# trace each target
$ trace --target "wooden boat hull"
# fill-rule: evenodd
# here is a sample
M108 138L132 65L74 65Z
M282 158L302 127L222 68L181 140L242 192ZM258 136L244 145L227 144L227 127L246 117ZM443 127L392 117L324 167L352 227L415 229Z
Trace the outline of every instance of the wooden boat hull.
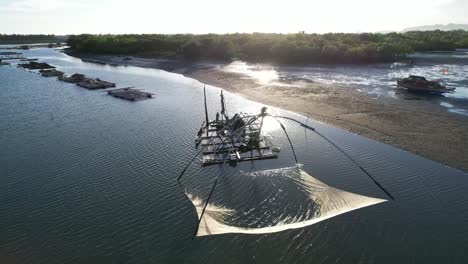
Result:
M406 88L409 91L413 92L428 93L441 94L453 92L456 88L450 88L442 87L438 88L434 87L428 87L420 86L409 83L404 82L398 79L397 83L398 87Z

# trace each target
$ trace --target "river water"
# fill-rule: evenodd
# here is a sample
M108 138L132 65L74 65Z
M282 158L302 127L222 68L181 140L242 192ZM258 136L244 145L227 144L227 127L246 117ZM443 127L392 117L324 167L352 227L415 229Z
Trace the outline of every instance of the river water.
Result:
M280 197L295 197L295 189L275 180L247 182L245 174L256 171L289 167L295 162L286 138L273 120L266 121L265 127L275 145L282 148L279 159L241 163L236 166L222 165L202 168L198 162L191 166L179 185L176 180L182 169L195 153L194 137L204 117L202 85L198 81L160 70L86 63L51 49L35 49L23 53L54 65L68 74L77 72L115 82L121 87L132 86L154 93L154 99L137 102L128 102L113 98L101 91L91 91L11 66L0 66L0 251L0 263L291 263L464 263L468 258L468 175L459 171L381 143L312 120L308 123L342 148L377 179L396 199L343 214L304 228L263 235L229 234L192 238L197 222L196 210L184 192L189 190L206 199L216 174L220 176L214 199L222 202L224 195L244 204L238 208L252 208L266 192L269 206L278 208L276 212L262 211L270 219L282 218L282 213L298 208L296 200L278 199L277 193L287 194ZM290 135L303 170L327 185L349 192L382 199L389 199L362 171L325 140L290 121L283 121ZM226 92L228 112L257 112L263 106ZM209 112L212 117L218 109L219 88L207 86ZM270 107L269 113L289 116L307 122L302 116Z
M251 64L239 61L234 62L224 67L226 71L244 74L265 84L282 84L278 81L284 78L332 85L336 87L349 87L375 98L382 97L389 97L402 100L408 97L405 91L396 87L396 80L411 75L420 75L432 80L444 81L448 87L456 88L455 92L443 95L432 95L432 96L412 94L411 99L426 100L452 113L468 116L468 50L459 50L452 52L415 53L411 55L412 65L408 61L392 63L384 63L364 65L306 65L298 67L290 66L275 66L263 64Z

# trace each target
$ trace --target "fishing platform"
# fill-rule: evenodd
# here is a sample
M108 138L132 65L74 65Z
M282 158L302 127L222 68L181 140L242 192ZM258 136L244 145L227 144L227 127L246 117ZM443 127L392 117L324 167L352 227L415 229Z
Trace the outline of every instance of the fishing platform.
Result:
M223 94L221 90L221 113L216 113L216 120L209 120L206 107L206 94L205 97L205 111L206 119L202 124L195 139L196 147L201 148L202 154L202 165L205 166L224 163L234 163L238 162L277 158L279 154L280 149L274 147L269 139L262 134L263 120L266 115L266 107L262 107L260 115L251 115L242 113L229 117L226 110Z
M25 59L25 57L21 54L23 53L13 52L0 52L0 61L5 60L12 60Z
M122 99L130 101L134 101L148 99L153 98L153 94L139 90L132 87L128 87L126 88L115 89L107 92L109 96L110 95L116 98Z

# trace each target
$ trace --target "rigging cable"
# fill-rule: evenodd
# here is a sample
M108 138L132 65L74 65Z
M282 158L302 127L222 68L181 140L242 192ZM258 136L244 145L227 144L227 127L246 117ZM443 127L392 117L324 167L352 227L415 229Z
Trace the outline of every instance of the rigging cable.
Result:
M206 127L206 134L208 137L209 131L209 127L210 125L209 120L207 106L206 91L206 87L205 84L203 89L204 97L204 105L205 111Z
M297 167L300 167L299 166L296 154L291 140L286 130L286 129L282 123L274 116L272 117L279 123L285 134L288 140L292 150L294 156L295 162Z
M193 235L192 240L196 237L197 233L198 233L199 227L203 218L204 213L208 205L209 201L211 198L212 194L213 194L219 178L219 173L217 177L216 175L215 181L212 187L206 202L204 206L200 215L200 217L198 221L197 226Z
M203 146L194 156L188 163L183 170L177 179L178 182L180 182L180 180L183 175L189 166L195 159L207 146Z
M395 200L393 196L380 184L377 180L358 163L342 149L324 135L317 131L312 127L300 121L290 117L282 116L272 116L275 118L282 118L294 121L298 123L302 126L306 128L311 130L331 144L343 154L352 162L372 180L387 196L391 198L391 200ZM284 126L281 125L284 131ZM291 143L291 142L288 137L289 142ZM294 156L295 154L293 150Z

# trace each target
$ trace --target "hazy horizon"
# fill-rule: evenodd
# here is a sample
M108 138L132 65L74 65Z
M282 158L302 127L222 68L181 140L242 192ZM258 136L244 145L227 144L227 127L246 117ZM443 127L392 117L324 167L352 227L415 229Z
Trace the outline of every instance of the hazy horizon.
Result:
M366 0L344 1L337 0L319 1L292 0L287 2L257 1L240 0L221 4L213 0L163 2L146 0L122 1L100 0L102 1L80 0L71 1L65 0L0 0L0 34L54 34L59 35L89 33L93 34L146 33L192 33L196 34L209 33L242 33L261 32L292 33L303 31L310 33L342 32L346 33L392 31L399 31L409 27L427 25L455 23L460 24L468 23L468 0L437 0L429 2L421 0L407 1L400 0L388 1L376 1Z

